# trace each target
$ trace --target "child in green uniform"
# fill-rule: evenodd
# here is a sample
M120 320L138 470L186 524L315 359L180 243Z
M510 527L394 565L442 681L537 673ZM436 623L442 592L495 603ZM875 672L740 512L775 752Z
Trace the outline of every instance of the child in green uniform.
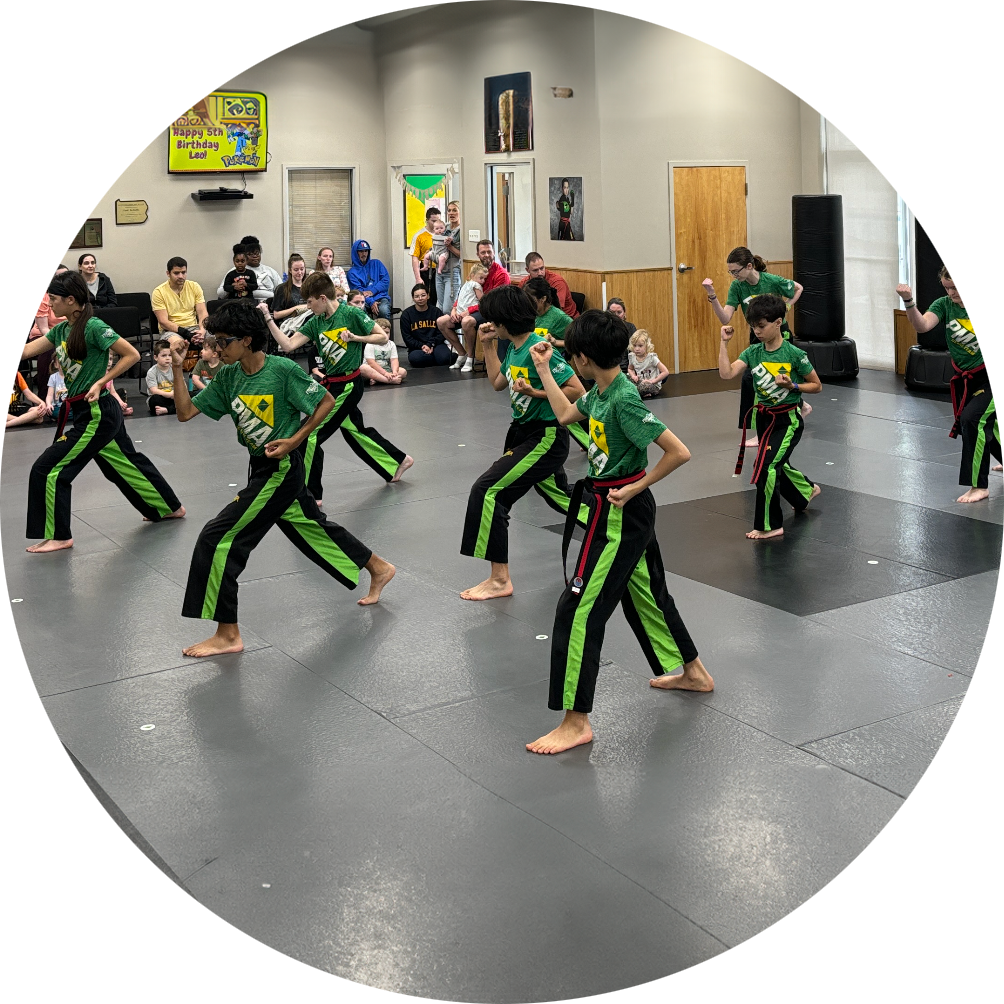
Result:
M737 247L728 254L726 264L731 280L725 306L720 304L711 279L707 278L702 282L715 314L723 325L729 325L736 309L740 308L748 322L748 307L755 297L768 294L779 296L790 306L797 302L804 288L795 281L766 271L766 262L744 247ZM750 430L745 442L748 447L758 446L754 407L755 399L752 375L748 371L743 374L740 395L739 429ZM787 341L792 336L787 322L782 321L782 337ZM803 402L802 417L807 417L812 407ZM750 346L758 343L751 328L750 333Z
M335 406L328 417L302 444L307 486L318 503L322 503L323 443L339 428L345 441L356 455L387 482L397 482L414 460L374 430L366 427L358 406L364 390L365 380L359 373L363 358L363 343L384 344L388 334L378 326L374 331L374 321L364 311L337 300L334 286L329 276L322 272L314 272L302 281L301 294L314 315L291 336L282 331L269 316L268 328L282 350L287 354L311 342L321 358L325 376L322 382L335 398ZM268 316L265 304L259 307Z
M567 362L569 357L565 349L563 336L573 319L552 302L552 290L546 279L541 276L530 279L523 287L534 301L537 313L534 330L535 334L548 340L554 347L559 349ZM569 425L568 430L571 437L576 440L583 452L588 450L589 442L588 431L584 423Z
M297 448L334 409L334 399L294 361L263 353L269 337L263 315L245 298L224 302L206 321L206 328L216 336L223 364L206 388L191 399L181 374L188 344L178 336L172 338L172 365L176 379L176 414L183 423L202 413L215 420L229 414L237 428L238 440L250 453L248 485L202 530L193 554L182 611L183 616L218 621L216 633L205 641L183 650L186 656L210 656L243 651L237 620L237 580L254 548L274 525L306 556L347 588L356 588L361 567L370 571L370 589L359 605L375 604L396 570L343 528L325 518L305 484L303 459Z
M956 500L960 503L971 503L988 498L988 477L990 454L1000 461L1002 457L999 431L993 395L983 358L967 310L947 269L943 267L938 275L947 295L934 301L922 316L918 310L910 286L897 285L897 293L903 298L908 320L919 334L933 329L939 322L945 322L947 344L955 374L951 381L954 422L949 435L952 439L962 433L963 447L959 483L969 489Z
M94 315L86 285L78 273L65 272L55 277L47 290L54 315L66 319L48 330L46 335L25 344L21 359L34 358L53 348L62 369L68 394L61 408L54 442L34 463L29 476L27 538L46 538L26 549L35 554L73 547L70 522L71 486L74 479L92 458L101 472L149 522L182 517L186 512L172 489L150 460L136 451L124 427L122 409L105 386L141 360L137 349ZM115 365L108 369L109 348L119 358ZM67 418L70 424L63 436Z
M571 501L574 507L580 494L589 511L587 531L571 578L558 603L552 637L548 708L565 711L559 727L526 746L532 753L553 754L592 741L593 735L589 721L606 622L620 602L655 676L649 683L656 688L711 691L714 686L668 591L655 530L656 505L649 487L689 460L689 450L645 407L636 388L619 367L630 336L625 322L610 313L589 309L566 331L566 344L580 374L596 382L587 394L572 404L565 399L551 373L552 347L543 341L532 348L533 361L555 415L564 426L588 418L590 430L590 477L577 485ZM664 452L650 474L646 472L649 444L655 442ZM573 527L566 522L563 555Z
M492 562L490 578L461 593L463 599L482 600L511 595L513 590L508 568L508 524L510 507L533 487L550 506L565 516L569 508L569 491L563 465L568 453L568 435L555 418L531 360L530 347L545 340L532 332L536 312L532 299L521 289L505 286L486 293L479 308L483 321L479 330L485 346L486 373L496 391L509 390L513 420L506 437L503 455L471 487L460 553ZM574 401L584 390L570 367L558 356L552 361L552 371L567 398ZM508 343L502 364L493 343L498 338Z
M748 370L755 385L759 446L751 481L757 487L754 529L746 534L751 540L777 537L783 534L781 503L782 496L800 513L822 490L789 464L790 457L801 436L804 425L799 409L802 393L819 393L822 385L805 352L783 339L782 328L786 305L780 296L762 295L755 298L748 309L747 319L758 342L743 350L736 362L729 362L727 345L735 333L731 326L722 326L719 360L720 376L727 381ZM746 443L743 443L735 470L737 475L741 472Z

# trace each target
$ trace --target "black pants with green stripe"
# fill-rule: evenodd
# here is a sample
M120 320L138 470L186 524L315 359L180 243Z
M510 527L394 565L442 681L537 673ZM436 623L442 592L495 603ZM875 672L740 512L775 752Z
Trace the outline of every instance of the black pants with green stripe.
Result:
M102 474L117 487L131 504L146 518L158 522L178 509L181 503L167 482L150 460L136 450L124 426L121 407L115 399L106 394L93 403L75 401L62 438L44 451L33 464L29 478L26 537L65 540L72 536L70 523L72 482L89 461L94 460Z
M343 383L325 385L335 400L335 405L327 417L298 448L304 461L307 488L318 501L323 498L322 478L324 457L321 445L340 428L345 441L356 455L386 481L390 481L407 455L379 434L375 429L366 427L358 405L364 390L364 382L358 378Z
M983 489L987 489L991 454L1000 462L1002 454L994 400L988 377L976 380L966 394L968 399L959 416L963 446L959 481L960 485Z
M782 497L798 512L804 511L814 486L802 473L789 464L789 459L802 434L804 423L797 407L781 413L758 407L756 411L759 434L759 445L752 482L756 484L755 530L767 532L782 528L783 520L781 505Z
M592 706L606 624L619 602L655 676L666 674L697 658L698 653L667 588L662 560L655 534L656 502L648 489L631 498L622 509L608 503L605 489L598 486L596 491L583 493L591 515L571 580L558 601L552 637L549 700L549 709L590 713Z
M461 548L461 554L499 563L508 563L508 533L509 513L513 505L531 489L535 489L548 505L563 516L567 513L570 501L569 485L563 467L569 451L569 434L557 423L537 422L511 423L505 442L504 453L475 483L470 492ZM587 514L581 506L583 520Z
M359 571L370 559L372 552L341 526L326 519L305 485L302 457L295 451L280 460L252 457L248 484L233 501L203 527L193 553L183 606L182 616L215 620L224 623L237 623L237 581L251 554L271 527L276 526L307 557L347 588L355 588L359 580Z

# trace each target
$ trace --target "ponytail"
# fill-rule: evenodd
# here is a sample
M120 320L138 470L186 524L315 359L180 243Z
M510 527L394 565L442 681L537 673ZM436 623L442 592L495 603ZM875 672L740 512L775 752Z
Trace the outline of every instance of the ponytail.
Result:
M983 288L976 280L976 274L973 270L973 266L961 258L949 258L938 273L938 279L950 279L954 282L964 282L973 284L973 292L983 296Z
M55 276L48 287L47 293L65 298L72 298L78 306L79 311L72 323L70 334L66 341L66 350L70 358L76 360L83 360L87 354L86 335L87 322L94 314L86 284L79 273L69 271Z
M767 264L760 256L754 255L747 247L737 247L730 252L727 258L727 264L737 264L744 268L751 265L758 272L763 272L767 271Z

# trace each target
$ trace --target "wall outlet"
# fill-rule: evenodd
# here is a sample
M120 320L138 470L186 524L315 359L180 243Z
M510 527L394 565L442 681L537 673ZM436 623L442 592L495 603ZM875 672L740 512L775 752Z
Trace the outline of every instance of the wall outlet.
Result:
M469 242L475 243L481 239L481 232L478 230L468 230L468 238Z

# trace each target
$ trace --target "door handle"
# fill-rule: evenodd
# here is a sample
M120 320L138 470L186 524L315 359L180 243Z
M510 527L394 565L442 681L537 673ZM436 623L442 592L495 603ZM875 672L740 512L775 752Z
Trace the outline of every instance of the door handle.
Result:
M682 262L678 264L678 270L681 274L689 270L693 270L694 266L687 266Z

